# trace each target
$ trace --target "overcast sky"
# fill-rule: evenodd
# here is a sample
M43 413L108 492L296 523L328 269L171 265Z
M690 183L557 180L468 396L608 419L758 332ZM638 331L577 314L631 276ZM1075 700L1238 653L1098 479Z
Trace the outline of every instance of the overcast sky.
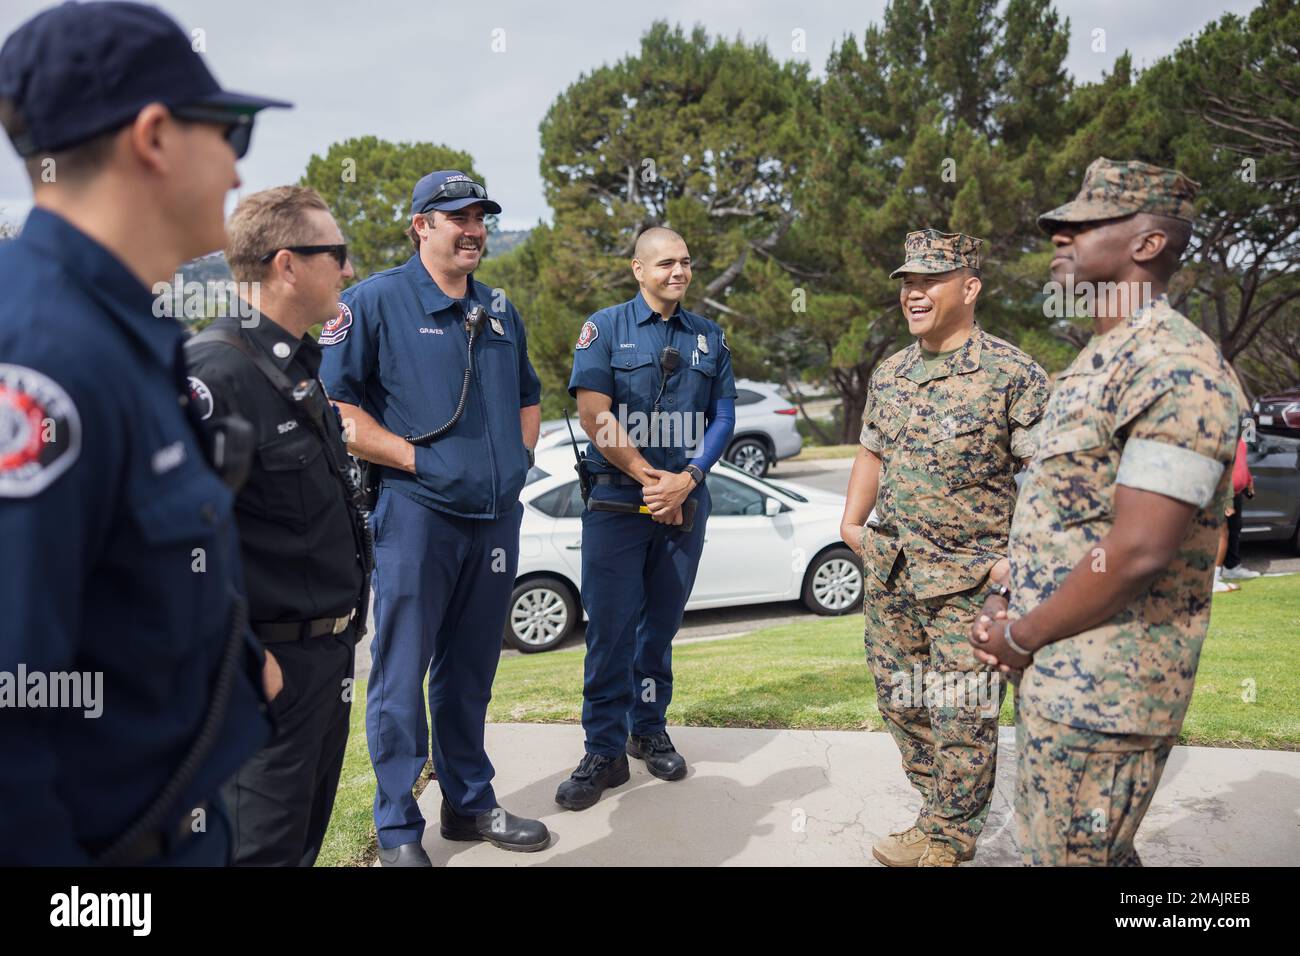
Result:
M501 228L527 228L548 217L539 171L539 124L553 99L582 74L636 51L642 34L656 18L689 27L701 22L711 33L765 40L779 59L804 59L820 75L833 44L881 19L885 0L661 0L653 4L597 0L563 0L559 3L495 0L453 4L423 0L294 0L169 0L161 5L188 31L204 30L209 66L225 88L291 100L296 109L261 113L249 155L239 164L245 193L299 179L312 153L323 154L332 142L369 134L395 141L433 141L470 152L502 209ZM1127 48L1140 66L1152 62L1225 12L1248 13L1257 3L1242 0L1057 0L1056 7L1071 23L1071 47L1066 66L1080 80L1097 80ZM21 219L30 207L30 188L21 165L7 142L0 146L0 209L6 219ZM0 15L0 35L6 36L48 2L5 0ZM791 51L794 30L806 31L806 54ZM1093 30L1105 30L1105 52L1093 52Z

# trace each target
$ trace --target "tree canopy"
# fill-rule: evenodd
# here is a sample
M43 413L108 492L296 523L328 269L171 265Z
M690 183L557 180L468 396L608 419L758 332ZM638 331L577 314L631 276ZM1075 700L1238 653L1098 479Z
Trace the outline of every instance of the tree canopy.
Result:
M643 36L638 51L580 76L558 95L541 124L541 174L554 221L537 226L523 244L481 265L478 278L508 292L525 318L549 416L565 406L573 343L588 314L635 294L629 263L635 236L648 225L668 225L682 233L691 249L695 277L686 304L726 327L738 374L770 380L819 383L839 393L844 409L832 440L853 441L870 373L879 361L910 341L889 272L900 263L905 233L926 226L985 239L978 319L985 328L1022 346L1053 372L1065 366L1088 334L1086 326L1058 321L1042 307L1051 245L1036 226L1036 216L1075 195L1087 164L1100 155L1174 166L1201 183L1196 235L1170 293L1174 303L1212 334L1255 392L1300 380L1300 8L1295 0L1263 0L1250 17L1224 16L1141 72L1124 52L1098 82L1077 83L1065 69L1071 25L1045 0L891 0L880 20L834 45L822 77L813 79L806 63L779 61L766 45L657 21ZM355 250L359 275L405 259L406 198L416 177L452 165L473 174L471 157L434 144L387 144L370 137L338 144L310 163L305 180L326 195ZM356 160L355 182L339 177L347 158Z

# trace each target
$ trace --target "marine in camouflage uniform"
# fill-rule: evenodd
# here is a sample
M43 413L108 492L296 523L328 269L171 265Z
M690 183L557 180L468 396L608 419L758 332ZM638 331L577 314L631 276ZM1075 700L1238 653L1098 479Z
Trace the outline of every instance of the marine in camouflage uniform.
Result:
M1004 556L1017 491L1014 475L1034 451L1032 431L1048 399L1045 373L1027 354L974 326L964 344L944 358L925 353L920 340L881 363L871 376L860 443L881 461L875 520L862 537L865 577L865 644L876 687L879 710L901 751L904 770L924 801L915 828L893 835L902 845L875 847L876 858L891 865L909 865L923 836L952 850L946 866L972 857L986 817L993 788L997 743L997 714L1006 689L998 676L976 660L966 634L980 606L979 591L994 564ZM923 229L906 237L906 263L892 274L949 272L962 267L979 271L979 239ZM946 695L926 680L946 680Z
M1093 338L1058 379L1039 432L1039 446L1022 489L1011 532L1011 618L1021 617L1051 598L1076 565L1104 573L1106 554L1099 544L1114 527L1113 498L1117 484L1164 495L1197 508L1176 556L1123 611L1097 626L1037 648L1021 679L1018 704L1019 766L1016 807L1022 858L1029 865L1141 865L1133 841L1184 719L1208 622L1219 528L1231 490L1231 468L1245 399L1234 375L1213 342L1161 296ZM1089 223L1143 212L1191 221L1197 185L1175 171L1136 162L1118 163L1102 158L1090 165L1078 198L1038 219L1049 235L1066 223Z

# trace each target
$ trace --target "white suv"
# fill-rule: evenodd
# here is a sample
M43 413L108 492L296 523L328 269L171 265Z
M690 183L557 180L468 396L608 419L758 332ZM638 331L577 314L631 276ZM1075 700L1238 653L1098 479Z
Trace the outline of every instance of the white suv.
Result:
M776 462L796 455L801 451L802 439L796 427L797 409L781 397L778 386L771 383L760 383L742 379L737 382L736 423L732 441L725 455L726 460L752 475L762 478Z

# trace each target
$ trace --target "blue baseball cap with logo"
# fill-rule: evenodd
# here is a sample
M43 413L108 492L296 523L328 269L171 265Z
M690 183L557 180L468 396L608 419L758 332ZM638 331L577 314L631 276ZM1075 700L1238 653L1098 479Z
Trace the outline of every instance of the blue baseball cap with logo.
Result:
M216 120L226 115L248 125L253 114L266 107L290 107L288 102L223 90L192 45L191 39L173 20L156 7L130 2L67 2L36 15L11 34L0 49L0 99L9 101L16 116L14 147L24 157L68 148L129 123L146 104L162 103L183 119L187 110L195 118Z
M479 203L487 214L500 214L502 210L499 204L489 199L485 187L458 170L444 170L430 173L419 180L413 189L410 211L412 215L436 210L449 212Z

